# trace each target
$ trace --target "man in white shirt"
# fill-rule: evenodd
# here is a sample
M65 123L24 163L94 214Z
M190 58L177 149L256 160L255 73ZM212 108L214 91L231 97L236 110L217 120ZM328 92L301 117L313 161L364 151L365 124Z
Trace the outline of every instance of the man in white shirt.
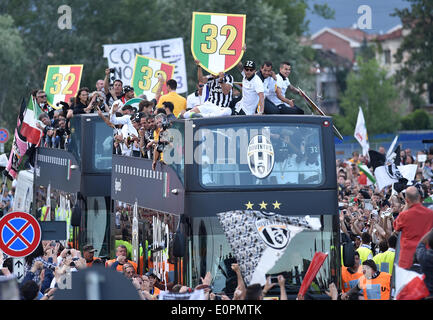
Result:
M300 94L299 90L292 86L288 78L291 72L291 64L288 62L282 62L280 65L280 71L276 78L275 89L269 91L269 95L265 98L265 114L304 114L304 111L295 105L293 100L286 98L286 92L288 88L294 93Z
M242 86L242 99L236 104L235 109L236 113L242 115L252 115L256 113L260 114L264 114L264 87L262 81L256 73L256 66L254 61L247 61L243 69L242 73L243 77Z
M187 96L187 111L192 109L195 107L202 105L206 101L207 97L207 89L206 84L200 81L196 86L197 87L196 91Z

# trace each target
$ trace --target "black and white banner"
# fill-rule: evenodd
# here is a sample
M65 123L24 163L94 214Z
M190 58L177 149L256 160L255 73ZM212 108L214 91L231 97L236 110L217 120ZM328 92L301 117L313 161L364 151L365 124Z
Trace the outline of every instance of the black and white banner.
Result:
M317 230L321 228L321 224L319 218L312 218L308 216L292 217L279 215L272 213L264 213L260 211L244 210L236 210L217 214L233 253L238 263L246 285L257 283L264 285L266 281L266 275L283 255L290 242L297 234L306 229Z

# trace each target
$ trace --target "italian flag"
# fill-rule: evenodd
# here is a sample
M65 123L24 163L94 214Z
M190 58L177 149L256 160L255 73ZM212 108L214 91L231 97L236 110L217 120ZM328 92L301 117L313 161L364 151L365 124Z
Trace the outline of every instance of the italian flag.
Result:
M69 104L69 99L77 94L81 80L82 71L83 65L49 65L47 69L44 87L44 91L46 92L47 96L47 101L49 105L55 109L60 109L61 107L57 107L56 104L61 101L68 102Z
M227 71L236 65L242 59L242 48L244 41L245 20L245 15L229 15L210 13L202 13L194 12L193 17L193 25L192 48L193 56L200 61L203 68L210 73L216 74ZM207 26L216 25L216 35L214 39L216 40L216 48L215 52L209 54L202 51L202 44L206 44L209 50L212 46L211 42L215 43L208 37L212 37L212 32ZM225 25L229 25L234 26L237 32L236 36L233 40L230 36L230 31L226 31L224 36L222 30ZM221 54L220 50L225 44L227 49L230 51L234 50L234 54Z
M132 80L132 86L134 89L135 95L145 94L148 100L152 100L155 96L158 83L158 75L161 73L157 71L160 71L166 75L166 80L172 79L173 77L175 65L163 62L156 59L151 58L140 55L136 55L135 63ZM168 92L165 80L162 89L162 93L165 94ZM148 82L149 82L150 80L150 86ZM145 90L142 88L146 88Z
M36 124L39 120L37 119L42 112L37 104L31 96L24 115L23 121L21 125L20 134L26 138L28 142L33 144L38 145L42 136L42 130L37 127Z
M375 178L367 166L363 164L358 164L358 167L361 172L365 174L368 179L368 180L370 183L367 184L374 184L376 183L376 179Z

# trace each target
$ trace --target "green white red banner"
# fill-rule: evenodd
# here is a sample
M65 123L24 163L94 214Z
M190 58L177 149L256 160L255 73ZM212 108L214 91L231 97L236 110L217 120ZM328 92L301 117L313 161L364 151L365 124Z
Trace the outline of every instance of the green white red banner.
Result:
M225 72L236 66L241 61L243 54L242 48L245 42L245 35L246 15L210 13L193 12L193 16L191 42L191 46L192 54L195 60L199 60L201 67L210 73L215 75L221 72Z
M164 82L162 92L164 94L168 92L167 90L166 81L173 78L174 73L175 65L163 62L163 61L140 55L136 55L134 69L132 79L132 84L136 97L144 93L149 101L155 97L159 84L158 76L161 74L164 78Z
M64 101L69 103L69 99L77 94L80 85L83 67L83 65L48 65L45 79L44 90L47 95L47 101L49 105L55 109L59 109L62 107L56 105L59 101Z

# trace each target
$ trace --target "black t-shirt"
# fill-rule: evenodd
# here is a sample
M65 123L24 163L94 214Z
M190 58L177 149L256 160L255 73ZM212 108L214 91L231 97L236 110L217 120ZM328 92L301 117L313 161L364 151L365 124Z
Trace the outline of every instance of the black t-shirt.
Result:
M88 107L84 104L80 101L74 105L73 110L73 114L82 114L87 113L83 110Z
M108 105L112 105L114 101L121 99L124 96L122 95L116 97L118 98L114 99L113 96L110 94L112 93L107 93L106 96L106 102Z

